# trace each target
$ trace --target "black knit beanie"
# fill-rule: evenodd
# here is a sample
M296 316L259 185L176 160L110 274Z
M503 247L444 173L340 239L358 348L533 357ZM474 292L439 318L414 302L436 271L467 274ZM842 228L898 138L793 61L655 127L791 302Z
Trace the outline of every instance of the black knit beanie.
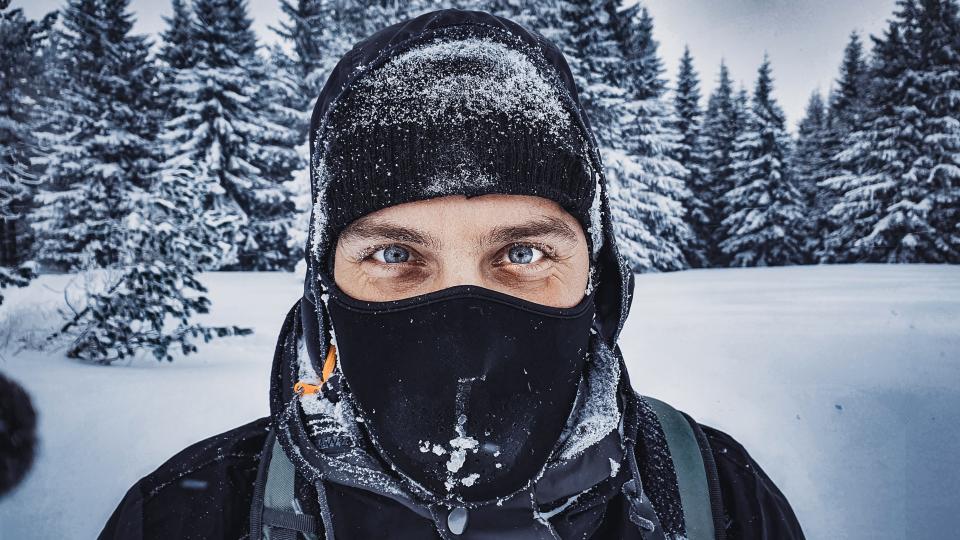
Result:
M582 223L592 255L597 251L595 231L591 231L591 207L597 205L597 174L590 165L588 137L574 115L573 102L554 70L549 68L541 54L512 34L483 27L466 25L443 28L391 51L363 69L364 73L352 81L328 108L314 135L312 163L315 199L311 252L320 272L331 276L329 262L338 234L355 219L385 207L445 195L474 196L493 193L541 196L556 202Z

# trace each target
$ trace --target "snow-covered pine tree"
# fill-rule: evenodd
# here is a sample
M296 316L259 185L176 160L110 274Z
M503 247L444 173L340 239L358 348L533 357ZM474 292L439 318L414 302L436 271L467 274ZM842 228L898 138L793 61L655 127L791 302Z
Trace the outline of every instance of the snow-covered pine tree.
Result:
M884 35L876 39L871 67L870 113L862 128L848 136L845 150L836 157L843 172L823 182L837 194L837 202L830 211L839 226L828 238L842 260L889 262L957 262L960 258L960 232L957 227L960 216L960 124L957 120L957 96L960 92L960 25L956 0L902 0Z
M207 326L190 320L196 315L209 312L210 301L205 295L207 289L197 278L201 269L217 265L221 255L210 248L219 242L219 226L204 209L207 187L192 180L190 171L168 168L159 177L154 187L126 218L127 242L123 263L117 273L109 273L102 289L88 292L85 305L66 315L67 322L48 338L72 337L66 353L68 357L104 364L136 355L141 350L149 351L157 360L173 361L172 349L178 349L184 356L197 351L197 341L209 342L213 338L252 333L250 329L233 326Z
M287 232L286 247L292 252L302 251L306 243L312 206L311 182L309 176L309 148L308 131L313 105L336 62L350 47L354 36L342 26L343 2L338 0L281 0L280 7L286 18L273 30L281 39L286 41L290 51L286 58L280 59L286 72L284 77L295 82L297 91L293 98L293 107L299 111L297 124L299 137L296 146L298 154L304 165L293 172L293 179L286 184L294 209L294 215Z
M522 0L454 0L450 6L465 9L487 11L515 22L542 35L560 47L569 62L574 55L573 51L569 49L571 37L567 30L568 21L564 21L564 13L571 13L565 5L568 0L540 0L533 2Z
M34 263L28 259L28 240L24 230L24 213L29 209L31 192L40 181L30 161L39 155L38 141L34 133L39 121L38 103L43 97L44 62L42 57L45 43L56 18L56 14L51 14L38 21L27 19L21 10L0 7L0 50L5 51L0 57L0 289L10 286L25 286L34 275Z
M723 194L733 187L733 156L734 144L742 129L742 116L737 94L725 63L721 62L717 85L709 98L701 133L701 142L706 159L706 178L698 196L707 204L704 213L707 219L701 230L701 235L707 247L707 258L709 266L726 266L725 256L718 246L721 240L719 224L724 217Z
M674 107L677 119L676 125L681 137L674 157L688 170L685 182L690 194L683 202L686 210L686 219L691 229L691 239L685 251L685 258L691 266L701 268L709 265L707 243L712 234L710 212L710 192L706 167L707 157L703 149L700 133L702 128L703 114L700 105L701 94L699 84L699 77L693 65L693 58L687 46L680 61L674 96Z
M260 92L256 98L258 102L266 104L263 114L267 123L259 141L263 151L258 157L257 165L264 176L280 183L285 196L257 214L263 216L254 222L252 227L261 246L268 246L253 263L254 268L265 270L287 269L292 270L303 255L304 243L292 244L289 240L290 230L296 223L297 209L294 197L298 187L292 184L298 179L303 180L302 172L307 168L308 156L301 153L301 146L306 142L303 136L303 105L298 78L294 75L295 67L281 47L275 45L269 49L270 56L266 59L266 70L260 76Z
M577 85L580 97L601 149L615 148L624 150L623 141L624 118L628 115L625 104L627 97L625 90L620 87L620 73L622 69L623 57L621 46L614 34L614 21L618 2L614 0L570 0L561 6L565 29L560 36L560 47L565 51L580 51L569 62ZM604 163L609 168L613 165Z
M194 180L208 187L207 211L216 214L225 236L235 247L235 253L226 254L222 264L224 268L271 269L282 267L278 262L287 260L285 236L279 241L275 231L290 226L281 222L291 219L289 208L290 194L283 184L290 178L282 176L283 166L279 165L295 149L277 147L275 129L287 129L272 122L270 116L271 104L262 102L265 72L244 0L195 0L193 7L192 43L196 65L179 70L172 84L175 98L183 109L183 114L168 121L165 130L165 169L189 169Z
M151 140L156 132L157 118L153 98L154 67L148 58L150 43L145 37L130 34L133 22L126 0L70 0L63 12L64 34L61 40L62 89L45 103L47 115L44 124L44 183L36 199L38 206L32 217L37 239L37 256L44 263L69 271L88 266L106 267L121 261L126 242L126 232L122 224L129 211L138 204L155 171L154 146Z
M290 49L289 58L291 75L298 83L301 104L299 108L304 114L301 129L302 136L305 140L309 122L308 109L319 94L326 79L330 55L323 37L332 31L330 24L331 14L336 15L337 11L328 0L281 0L280 7L286 19L280 22L273 30L283 40L287 41Z
M868 94L870 83L868 76L868 67L864 57L863 46L859 36L855 31L850 37L845 49L839 75L829 101L823 153L828 159L820 176L820 181L841 175L843 171L838 158L851 134L862 128L868 116ZM815 247L815 256L818 262L833 262L838 260L835 231L842 226L830 215L830 209L837 203L837 192L821 184L818 190L818 199L817 203L819 219L817 235L819 244Z
M192 31L194 23L190 5L183 0L172 0L172 16L163 18L167 26L161 34L160 48L157 58L159 62L158 73L159 98L160 105L164 113L164 121L179 117L185 113L177 91L176 78L180 71L191 68L196 65L197 59L192 36Z
M671 105L665 98L666 80L662 77L664 70L657 51L658 44L653 37L653 20L646 8L636 5L617 12L611 19L622 53L623 61L618 77L619 85L627 94L626 108L628 113L622 135L625 154L610 154L620 164L618 188L611 198L611 212L615 223L630 223L630 227L622 229L620 239L623 252L636 271L656 270L661 271L684 269L688 264L684 255L692 234L685 220L683 203L690 195L684 181L688 171L675 158L681 140ZM644 229L640 234L628 234L638 229L638 225Z
M204 208L213 191L210 184L194 178L192 167L177 168L170 159L161 166L156 162L161 156L151 138L163 115L189 109L177 101L173 85L181 71L191 66L189 18L183 5L174 5L174 15L164 36L171 40L161 49L160 92L154 93L151 79L137 79L123 89L129 97L129 109L118 107L124 94L114 93L116 110L108 117L114 137L100 136L126 149L126 154L93 147L92 156L119 156L108 180L117 185L126 180L138 189L121 192L136 198L120 201L112 227L119 231L116 258L86 292L84 305L63 314L67 320L48 340L72 337L66 356L106 364L147 349L159 360L172 360L171 348L177 345L183 354L197 351L195 340L249 333L247 329L232 327L208 327L190 320L194 315L208 312L210 303L196 274L203 268L217 267L229 245L222 240L221 216ZM120 86L121 73L134 74L149 45L146 41L124 39L130 29L127 0L105 0L95 7L103 12L102 43L136 45L138 49L107 48L107 53L118 55L121 70L109 73L110 83ZM145 132L137 135L130 126L139 120ZM138 160L135 166L127 166L121 157ZM128 178L118 176L126 170Z
M790 140L785 128L784 114L773 97L773 81L769 59L765 56L758 73L746 130L737 138L733 153L734 187L724 194L725 217L721 223L721 249L728 258L731 266L775 266L800 263L800 237L798 228L803 218L801 195L793 184L787 159L790 148Z
M917 176L924 180L929 189L930 223L937 235L935 253L927 254L925 260L960 263L960 9L956 0L946 0L939 2L926 2L917 23L919 48L922 70L915 85L926 93L919 101L925 105L925 152L913 163Z
M791 162L795 184L801 195L805 210L805 218L801 224L802 234L801 250L803 262L808 265L817 262L822 240L822 235L826 228L826 214L829 209L828 198L823 196L828 192L820 187L819 183L827 177L830 162L827 145L829 135L828 112L819 91L814 91L811 96L806 107L805 115L798 127L798 134Z
M627 91L622 87L623 63L623 48L615 33L618 24L615 20L618 2L614 0L572 0L561 4L562 30L559 34L559 45L566 55L578 88L579 96L599 145L608 181L611 216L622 244L621 253L630 260L631 266L649 268L654 264L649 258L643 259L643 254L639 248L630 253L631 247L639 244L651 245L656 242L653 234L635 214L626 211L628 194L620 194L621 180L639 169L629 152L625 132L633 113L629 108Z
M163 161L159 178L174 178L186 175L193 179L189 191L203 204L200 208L207 223L218 231L213 237L215 241L205 247L196 258L200 262L202 270L215 270L236 261L237 242L240 238L239 221L234 211L220 207L218 197L224 193L214 176L200 173L200 164L193 161L191 152L178 153L179 147L176 143L186 138L179 124L181 119L194 117L203 108L191 103L193 77L199 60L194 35L196 23L191 5L181 0L174 0L172 4L172 16L164 19L167 25L161 36L162 40L158 56L160 79L158 92L164 113L164 126L159 136Z

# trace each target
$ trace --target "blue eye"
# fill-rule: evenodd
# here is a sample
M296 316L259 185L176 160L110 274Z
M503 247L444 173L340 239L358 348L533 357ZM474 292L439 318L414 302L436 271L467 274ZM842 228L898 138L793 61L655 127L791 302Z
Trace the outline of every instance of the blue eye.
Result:
M540 260L543 254L540 250L528 245L515 245L510 248L507 255L511 263L518 264L529 264Z
M409 251L403 247L398 245L392 245L380 249L373 253L373 257L380 262L388 264L394 264L406 262L410 257Z

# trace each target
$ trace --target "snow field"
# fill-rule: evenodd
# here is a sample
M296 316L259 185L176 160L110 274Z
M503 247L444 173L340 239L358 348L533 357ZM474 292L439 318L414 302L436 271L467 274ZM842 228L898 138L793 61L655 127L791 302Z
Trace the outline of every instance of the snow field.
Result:
M960 267L853 265L734 270L703 270L638 276L632 314L620 340L636 389L668 401L705 423L730 433L743 444L789 499L809 539L947 538L955 533L951 516L960 503L960 458L960 283ZM28 388L39 411L41 445L38 460L23 486L0 502L0 538L94 538L128 487L188 444L267 414L268 377L276 338L284 316L303 289L295 273L218 273L202 275L214 305L205 322L255 327L253 336L218 340L200 347L200 353L163 365L148 357L110 367L89 366L63 358L62 351L13 353L12 339L57 326L56 310L70 276L43 276L25 289L7 290L0 311L0 369Z

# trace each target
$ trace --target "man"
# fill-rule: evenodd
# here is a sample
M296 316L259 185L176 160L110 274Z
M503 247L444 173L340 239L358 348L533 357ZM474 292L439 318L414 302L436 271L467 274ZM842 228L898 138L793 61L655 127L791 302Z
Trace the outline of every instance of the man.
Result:
M101 538L803 538L795 516L782 494L739 444L721 431L700 425L662 403L634 394L616 341L628 311L633 279L617 252L599 155L567 64L555 46L519 25L483 12L442 9L387 28L358 44L335 68L315 105L311 128L311 171L315 204L307 249L308 270L303 298L289 311L277 345L271 381L271 416L197 444L180 453L132 488L104 528Z

